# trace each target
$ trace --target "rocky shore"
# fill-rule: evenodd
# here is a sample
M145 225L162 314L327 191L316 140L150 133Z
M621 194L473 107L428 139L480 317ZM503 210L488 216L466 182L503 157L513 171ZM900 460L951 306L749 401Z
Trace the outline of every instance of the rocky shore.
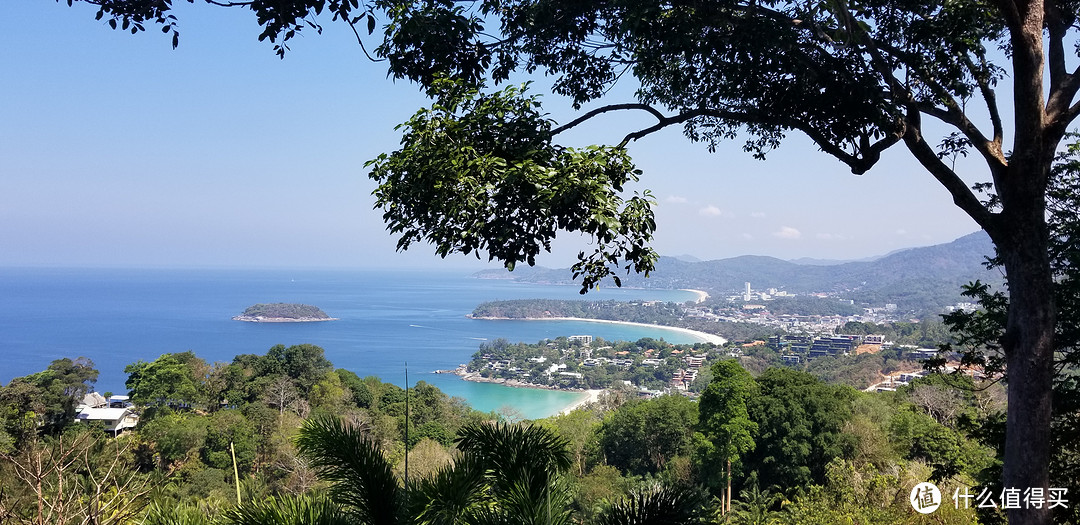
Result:
M242 314L231 318L237 321L267 323L285 323L331 321L339 319L331 317L317 307L309 305L292 303L260 303L247 308Z
M496 378L490 378L482 376L479 372L472 372L468 371L464 364L453 370L438 370L434 373L452 373L467 381L486 383L500 384L511 387L529 388L547 390L555 390L571 392L586 392L586 390L578 389L559 388L554 386L535 384L514 379Z
M232 318L232 320L248 322L271 323L283 323L306 322L316 322L340 320L337 318L328 317L324 318L308 317L291 318L283 317L274 317L254 316L240 315Z

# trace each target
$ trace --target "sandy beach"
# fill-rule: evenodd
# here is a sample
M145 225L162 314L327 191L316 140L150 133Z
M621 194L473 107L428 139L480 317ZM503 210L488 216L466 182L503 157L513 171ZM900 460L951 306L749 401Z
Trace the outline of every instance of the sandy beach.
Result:
M496 379L483 377L478 372L463 372L459 369L454 371L439 371L453 373L465 381L495 384L513 388L544 390L553 391L557 391L581 394L574 400L564 408L557 412L551 413L551 415L567 414L578 408L590 403L598 401L602 389L579 390L573 389L566 390L544 385L538 385L517 380L500 378Z
M685 291L697 294L697 296L694 301L696 303L701 303L705 301L710 295L706 292L701 290L693 289L680 289L680 291Z
M604 391L599 389L590 389L582 393L582 397L561 411L560 414L565 415L587 404L597 402L599 399L599 395Z
M590 322L660 328L679 332L695 337L701 342L706 342L721 345L725 344L727 340L720 336L690 329L663 325L623 321L584 318L570 317L548 317L544 318L515 318L512 320L521 321L575 321ZM506 320L503 318L474 317L477 319L498 320Z

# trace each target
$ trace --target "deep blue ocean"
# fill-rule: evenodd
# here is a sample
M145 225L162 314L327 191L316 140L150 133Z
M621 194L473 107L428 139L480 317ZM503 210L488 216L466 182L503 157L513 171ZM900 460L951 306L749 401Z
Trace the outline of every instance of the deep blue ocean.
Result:
M408 361L410 383L424 380L486 412L509 405L529 417L543 417L559 411L582 394L505 387L500 385L465 382L450 374L432 374L435 369L451 369L467 361L483 341L498 338L534 343L542 339L581 334L612 340L634 340L644 337L662 338L675 343L695 342L692 336L664 329L570 321L484 321L465 317L479 303L491 300L531 298L581 299L577 286L534 285L471 277L468 271L348 271L0 268L0 383L45 369L53 359L84 356L93 360L100 373L96 386L99 391L124 392L124 366L139 360L152 360L164 353L191 350L208 362L227 361L242 353L264 354L272 345L310 343L322 346L333 365L400 385L405 384L404 367ZM339 321L312 323L249 323L230 320L252 304L270 302L291 302L317 305ZM691 292L606 288L588 293L586 300L631 299L686 301L694 298Z

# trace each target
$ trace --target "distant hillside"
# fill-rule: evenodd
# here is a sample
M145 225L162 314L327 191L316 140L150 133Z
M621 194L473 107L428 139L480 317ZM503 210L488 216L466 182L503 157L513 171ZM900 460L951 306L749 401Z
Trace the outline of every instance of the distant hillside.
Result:
M635 274L623 278L623 287L676 289L683 288L703 289L715 296L724 296L742 291L748 281L756 291L775 288L801 294L815 292L837 293L861 303L874 304L895 303L904 311L932 312L961 300L959 293L963 284L978 279L1000 285L1003 279L999 272L986 270L983 264L987 256L993 254L993 246L985 232L979 231L946 244L901 250L871 261L861 261L827 265L801 264L765 256L745 256L693 263L670 257L660 257L656 271L647 279ZM571 283L570 270L520 267L512 273L501 270L485 270L475 275L481 278L507 278L536 283Z

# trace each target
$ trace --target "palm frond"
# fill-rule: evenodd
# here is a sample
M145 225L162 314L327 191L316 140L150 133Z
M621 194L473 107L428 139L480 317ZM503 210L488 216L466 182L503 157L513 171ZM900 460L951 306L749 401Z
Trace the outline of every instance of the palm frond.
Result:
M532 469L553 471L568 469L573 462L569 449L569 442L548 428L530 424L526 425L518 424L492 423L468 425L460 431L457 443L460 450L481 458L494 469L501 472L519 472Z
M288 496L278 499L270 499L248 503L228 511L222 517L222 524L227 525L354 525L343 510L331 500L324 497L295 497Z
M637 492L609 507L598 519L598 525L687 525L698 523L701 506L699 494L686 489L662 487L655 487L648 490Z
M479 515L494 504L487 487L486 471L482 463L476 458L467 455L459 458L454 464L441 468L432 477L422 480L411 487L410 494L411 515L416 517L417 525L450 525L464 522L473 523L466 517Z
M211 525L213 521L207 514L195 508L179 505L162 505L158 503L153 503L149 508L147 514L140 525ZM4 522L0 519L0 523Z
M392 525L398 521L402 500L402 491L388 461L383 455L376 443L365 435L361 429L345 424L340 418L323 416L306 420L296 441L297 448L311 463L322 479L332 482L331 495L333 500L358 516L362 522L373 525Z
M569 513L570 491L559 475L560 471L568 469L573 463L567 441L548 428L535 425L495 423L470 425L459 431L458 447L467 456L475 458L484 467L498 511L502 516L511 516L516 524L536 523L553 525L569 522Z
M517 525L563 525L569 523L571 515L570 506L572 499L570 487L562 476L554 475L549 479L537 475L529 479L507 480L498 496L501 510L514 518Z

